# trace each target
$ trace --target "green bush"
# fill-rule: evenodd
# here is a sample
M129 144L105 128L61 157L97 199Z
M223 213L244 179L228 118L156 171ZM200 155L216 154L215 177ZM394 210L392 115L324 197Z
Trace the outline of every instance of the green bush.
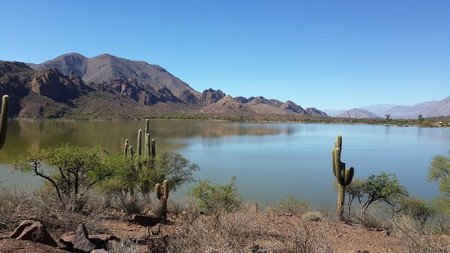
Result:
M382 201L390 205L394 205L398 199L409 195L404 186L400 185L397 178L395 174L388 174L383 172L379 175L373 175L368 177L365 181L362 188L363 193L365 196L365 200L362 206L363 213L366 213L370 205L377 201Z
M208 213L211 213L219 211L224 211L229 212L234 211L241 207L243 202L239 194L235 185L236 178L233 176L229 184L223 185L212 185L208 180L201 181L190 191L190 195L193 199L197 206L202 210Z
M198 166L189 162L189 161L180 154L165 152L155 158L137 157L132 158L123 156L123 154L119 154L106 158L106 162L110 168L114 168L115 175L106 182L102 184L102 188L111 193L122 192L132 193L139 192L143 194L147 194L154 189L154 185L167 179L172 190L176 190L181 184L193 180L192 173L198 170Z
M450 216L450 151L449 155L445 156L439 155L434 157L432 161L429 169L428 180L439 183L439 188L441 195L437 197L434 201L433 205L437 211L443 214Z
M84 196L96 185L106 180L114 175L113 169L104 163L104 157L106 156L101 149L96 149L81 147L76 147L64 145L41 150L29 156L14 165L23 171L34 174L45 180L45 187L51 187L54 191L63 207L71 211L78 211L82 209L85 202Z

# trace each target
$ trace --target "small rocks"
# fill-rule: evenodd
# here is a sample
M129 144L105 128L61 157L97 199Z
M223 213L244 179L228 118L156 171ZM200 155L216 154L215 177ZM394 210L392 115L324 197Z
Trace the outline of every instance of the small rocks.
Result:
M56 242L47 231L44 227L41 222L33 220L23 220L20 224L13 232L10 236L10 238L14 238L20 240L27 240L37 242L51 246L57 247L58 245Z
M110 240L120 240L116 237L108 234L99 234L89 235L87 230L83 223L78 226L78 227L76 232L65 233L60 237L59 241L65 245L68 249L73 250L77 252L90 252L95 249L97 249L96 253L97 252L103 252L98 250L105 248Z

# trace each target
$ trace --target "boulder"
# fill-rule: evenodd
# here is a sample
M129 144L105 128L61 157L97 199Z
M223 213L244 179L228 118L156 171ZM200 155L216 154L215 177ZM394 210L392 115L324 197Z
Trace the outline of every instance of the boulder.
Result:
M77 229L74 236L73 244L73 248L74 252L77 252L88 253L96 249L96 245L92 243L89 239L88 233L86 228L84 224L80 224L77 228Z
M27 240L36 242L44 244L55 247L59 247L57 243L51 236L42 224L41 222L32 220L23 220L19 225L13 232L9 237L20 240Z

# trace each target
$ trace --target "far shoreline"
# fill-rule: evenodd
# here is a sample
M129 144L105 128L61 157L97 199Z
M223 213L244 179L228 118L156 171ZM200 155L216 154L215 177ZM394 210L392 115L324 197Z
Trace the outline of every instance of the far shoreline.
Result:
M9 119L15 121L62 121L110 121L114 122L125 121L138 121L147 119L156 120L183 120L206 121L231 122L248 123L292 123L315 124L320 124L363 125L379 125L403 127L419 127L442 128L450 127L450 117L432 118L425 118L421 120L417 119L380 119L382 118L372 119L342 118L332 117L324 117L297 115L231 115L203 114L181 113L174 112L172 113L161 113L150 116L136 117L75 117L45 118L28 118L16 117Z

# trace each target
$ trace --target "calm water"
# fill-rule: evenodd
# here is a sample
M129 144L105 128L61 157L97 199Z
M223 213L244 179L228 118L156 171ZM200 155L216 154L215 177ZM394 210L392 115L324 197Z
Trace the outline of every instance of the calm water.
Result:
M239 190L246 199L264 202L270 202L290 196L305 199L317 204L334 202L333 177L331 170L331 151L337 134L343 134L343 161L355 168L355 177L364 177L384 171L397 174L400 181L414 195L427 198L437 195L437 186L426 181L427 170L433 155L446 154L450 147L450 129L361 125L332 125L318 124L272 123L257 124L214 121L153 120L151 124L151 134L157 139L157 150L175 150L200 166L201 170L194 175L198 179L209 179L215 183L228 183L232 176L236 176ZM35 187L40 183L36 178L8 170L7 164L32 151L62 143L91 146L103 146L112 151L119 151L124 139L128 137L134 146L138 128L144 128L144 121L99 121L93 122L77 121L12 121L9 127L6 144L0 152L0 180L4 184L21 184ZM178 193L180 197L191 185L185 185Z

